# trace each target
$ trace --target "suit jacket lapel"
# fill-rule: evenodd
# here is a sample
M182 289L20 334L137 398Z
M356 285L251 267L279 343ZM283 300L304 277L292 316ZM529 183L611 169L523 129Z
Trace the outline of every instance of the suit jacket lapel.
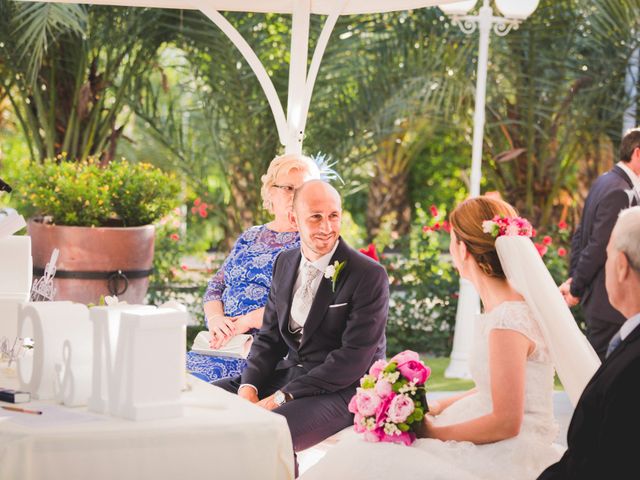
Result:
M620 355L627 347L628 345L637 340L640 336L640 324L630 333L610 355L608 358L606 358L602 365L596 372L590 381L587 386L588 386L595 382L600 375L608 368L610 364L614 362L616 357Z
M633 188L633 183L632 181L627 174L623 169L616 165L615 165L611 171L612 173L616 174L625 180L629 187L629 188Z
M329 305L331 304L336 293L332 289L332 281L323 275L309 312L309 314L303 330L303 334L300 345L301 348L311 337L314 331L317 329L325 315ZM341 237L338 246L331 259L329 264L333 265L335 261L342 262L348 259L349 253L349 248ZM348 269L349 267L348 262L341 271L336 284L336 292L338 291L348 275Z
M288 328L293 294L293 289L298 272L301 256L300 250L298 250L297 254L289 258L289 262L281 267L285 269L282 287L282 293L277 300L278 304L278 310L281 314L279 320L280 325L279 325L283 338L290 338L289 328Z

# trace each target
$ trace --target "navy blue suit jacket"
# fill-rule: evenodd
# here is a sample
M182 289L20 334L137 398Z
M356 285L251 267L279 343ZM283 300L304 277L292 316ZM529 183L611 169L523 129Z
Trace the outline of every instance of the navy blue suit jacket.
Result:
M241 376L241 383L255 385L259 392L277 370L293 368L300 370L288 384L280 388L296 398L339 392L347 399L354 393L359 381L374 361L385 357L386 342L385 331L388 311L389 285L387 274L381 265L349 247L341 238L330 263L346 261L345 267L341 271L333 293L330 279L322 277L300 340L289 332L289 321L293 289L301 256L300 249L292 249L281 253L274 264L271 288L264 314L262 327L254 339L247 365Z
M637 461L638 451L638 433L640 429L640 326L637 326L599 368L585 388L575 409L567 435L568 448L561 460L544 471L538 480L547 480L636 479L640 477Z
M606 248L613 228L617 220L619 212L630 206L629 197L626 191L632 187L631 178L619 167L615 165L612 170L602 175L594 182L586 199L581 221L572 238L570 270L569 276L573 278L571 286L571 294L581 299L588 321L595 319L621 325L625 319L609 302L605 287L604 265L606 261Z

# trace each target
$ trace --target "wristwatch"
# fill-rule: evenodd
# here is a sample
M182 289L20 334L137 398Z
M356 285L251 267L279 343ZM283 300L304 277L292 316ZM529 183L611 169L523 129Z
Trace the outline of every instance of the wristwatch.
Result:
M292 399L291 395L280 390L277 390L274 394L274 402L277 406L281 406L284 404L288 401Z

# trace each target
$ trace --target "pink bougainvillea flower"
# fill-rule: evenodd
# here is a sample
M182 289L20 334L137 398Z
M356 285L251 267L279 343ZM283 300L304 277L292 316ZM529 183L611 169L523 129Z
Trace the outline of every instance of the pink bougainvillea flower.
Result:
M548 236L544 236L542 241L544 245L548 246L549 245L552 243L552 237Z
M548 248L546 245L539 243L534 243L535 247L542 258L547 252Z
M557 252L560 257L563 257L567 255L567 250L565 248L561 247L559 248L558 248Z
M437 217L439 213L437 207L435 205L431 205L430 208L430 212L433 217Z
M363 248L359 249L360 252L378 262L379 262L379 258L376 249L375 245L371 242L366 249Z

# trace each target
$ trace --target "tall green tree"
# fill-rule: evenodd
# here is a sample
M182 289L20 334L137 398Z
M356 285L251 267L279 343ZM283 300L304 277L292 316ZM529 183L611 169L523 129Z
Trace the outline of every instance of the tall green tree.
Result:
M6 92L29 144L32 160L51 158L63 154L72 159L84 159L91 155L100 156L105 163L113 157L117 142L122 136L130 115L127 107L128 99L136 94L132 89L136 79L144 76L155 67L153 60L160 45L167 40L166 32L156 27L164 14L163 10L31 3L0 0L0 55L1 89Z
M559 195L563 190L572 193L575 189L575 170L587 160L598 165L611 158L604 147L619 135L622 112L626 103L623 92L626 61L638 42L631 32L638 31L638 0L608 1L544 0L533 15L518 29L500 41L493 41L487 108L487 129L485 139L485 164L489 179L512 203L542 226L550 224Z

